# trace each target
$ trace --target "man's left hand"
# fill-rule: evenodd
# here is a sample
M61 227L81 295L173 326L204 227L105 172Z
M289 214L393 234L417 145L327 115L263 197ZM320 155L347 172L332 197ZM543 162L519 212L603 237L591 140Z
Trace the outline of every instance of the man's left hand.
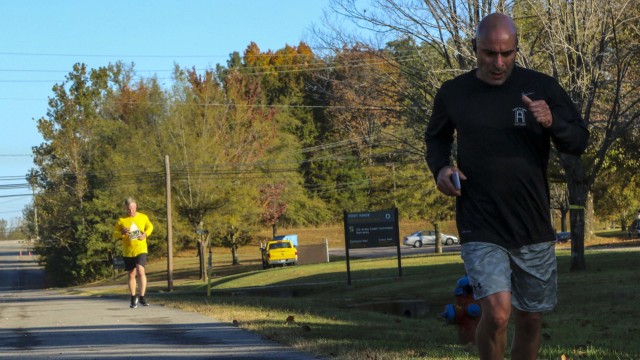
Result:
M532 100L528 97L526 95L522 95L522 100L532 113L537 122L541 124L544 128L548 128L552 125L553 117L549 107L547 103L543 100Z

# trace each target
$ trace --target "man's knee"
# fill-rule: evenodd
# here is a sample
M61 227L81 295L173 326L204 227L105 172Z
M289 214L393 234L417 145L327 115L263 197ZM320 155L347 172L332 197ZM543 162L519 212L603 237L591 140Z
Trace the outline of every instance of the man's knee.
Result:
M514 309L514 318L515 322L521 326L533 327L536 328L540 326L542 322L542 312L527 312L516 309Z
M498 329L503 329L507 327L509 322L509 314L502 311L485 311L485 308L483 308L482 313L482 321L493 328Z
M136 272L139 274L137 275L144 276L145 274L145 268L142 266L138 265L136 269Z
M482 311L482 320L485 324L498 329L502 329L507 327L511 313L511 301L510 294L506 292L494 294L480 300Z

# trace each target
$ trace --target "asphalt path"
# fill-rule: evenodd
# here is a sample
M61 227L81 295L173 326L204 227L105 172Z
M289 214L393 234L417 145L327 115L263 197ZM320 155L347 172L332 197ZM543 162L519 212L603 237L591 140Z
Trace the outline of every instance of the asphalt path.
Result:
M44 278L44 272L42 268L38 266L36 259L30 252L26 244L21 241L0 241L0 293L7 291L37 289L41 289L45 287Z
M258 335L206 316L157 305L130 309L128 299L70 295L66 292L44 289L43 273L24 244L17 241L0 241L0 358L57 359L132 359L136 358L163 359L304 360L319 359L314 356L262 338Z

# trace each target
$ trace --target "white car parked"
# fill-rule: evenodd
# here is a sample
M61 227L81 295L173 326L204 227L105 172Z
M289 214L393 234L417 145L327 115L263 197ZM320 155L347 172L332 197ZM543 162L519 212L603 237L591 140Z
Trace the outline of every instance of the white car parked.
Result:
M435 239L436 235L435 231L432 230L428 231L418 231L404 237L402 244L415 247L421 247L422 245L426 245L431 244L435 245ZM441 244L446 245L459 244L459 238L453 235L448 234L440 233Z

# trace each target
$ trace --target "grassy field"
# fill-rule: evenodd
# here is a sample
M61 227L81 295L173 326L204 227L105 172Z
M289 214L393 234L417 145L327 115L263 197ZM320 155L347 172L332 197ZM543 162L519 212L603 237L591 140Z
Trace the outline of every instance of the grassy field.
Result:
M175 292L166 293L166 260L160 259L149 264L150 297L156 303L202 313L259 333L263 336L327 358L348 359L476 359L477 354L473 346L458 344L456 326L446 324L440 317L443 307L454 301L453 292L457 281L464 271L458 254L440 254L402 258L403 276L398 278L396 259L364 259L351 261L352 286L346 284L346 264L342 259L323 264L261 270L258 250L253 247L242 248L240 256L241 265L231 267L231 254L218 248L214 252L214 275L211 280L212 295L207 297L207 284L197 279L197 259L195 252L179 254L174 261ZM586 259L587 271L569 272L570 253L568 244L558 245L559 277L559 303L557 309L545 316L541 359L640 359L640 345L637 340L640 335L640 296L636 287L639 282L640 251L627 247L640 245L637 241L620 239L618 233L610 232L587 244ZM417 317L408 317L386 311L367 310L364 305L373 302L388 302L397 300L420 301L429 305L426 313ZM116 293L126 297L125 281L121 273L109 282L123 285ZM330 231L325 229L317 233L326 238Z

